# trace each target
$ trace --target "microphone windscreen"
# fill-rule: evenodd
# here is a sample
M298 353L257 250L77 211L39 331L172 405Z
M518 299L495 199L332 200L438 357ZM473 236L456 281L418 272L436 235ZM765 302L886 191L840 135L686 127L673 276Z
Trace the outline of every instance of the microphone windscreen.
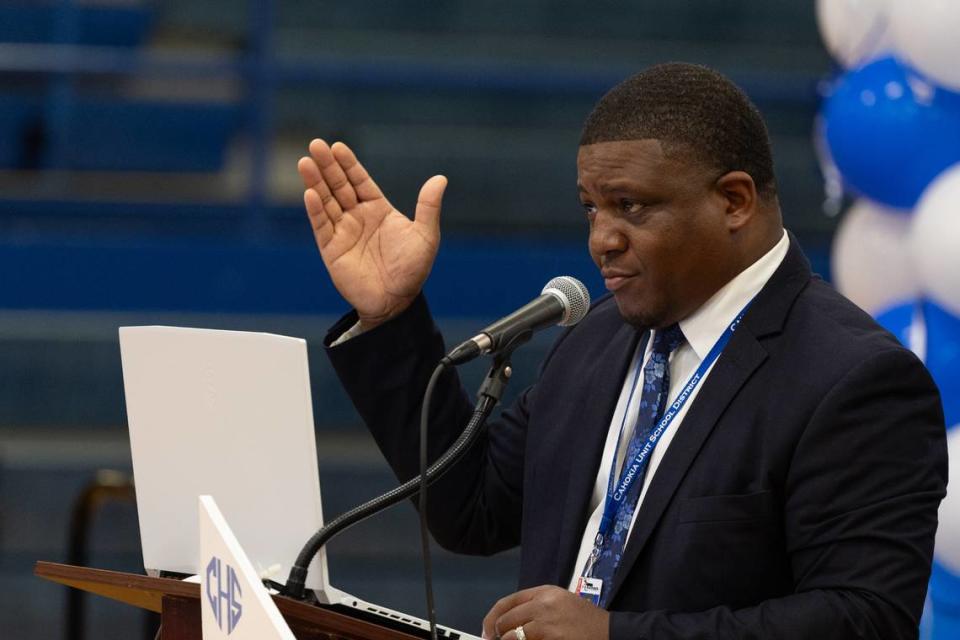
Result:
M568 276L560 276L552 279L546 284L541 293L553 295L559 299L564 307L564 315L559 325L564 326L571 326L576 324L584 318L590 307L590 296L586 287L578 279Z

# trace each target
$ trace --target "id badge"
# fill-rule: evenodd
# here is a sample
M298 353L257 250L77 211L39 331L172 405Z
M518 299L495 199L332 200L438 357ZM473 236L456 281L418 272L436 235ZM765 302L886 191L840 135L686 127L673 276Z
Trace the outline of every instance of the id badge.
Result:
M579 577L577 587L577 595L582 598L590 601L595 605L599 606L603 584L603 580L599 578L583 577Z

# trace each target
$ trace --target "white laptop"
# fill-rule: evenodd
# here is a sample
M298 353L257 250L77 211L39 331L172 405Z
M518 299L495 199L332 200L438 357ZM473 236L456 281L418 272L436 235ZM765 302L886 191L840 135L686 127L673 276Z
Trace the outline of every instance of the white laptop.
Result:
M124 382L144 565L148 573L200 574L197 496L212 495L260 577L284 583L301 547L323 524L306 344L305 340L263 333L152 326L119 328ZM325 553L322 549L310 565L306 583L321 603L342 612L422 637L429 637L429 625L423 620L365 602L330 586ZM472 639L476 637L439 626L438 633L449 640Z

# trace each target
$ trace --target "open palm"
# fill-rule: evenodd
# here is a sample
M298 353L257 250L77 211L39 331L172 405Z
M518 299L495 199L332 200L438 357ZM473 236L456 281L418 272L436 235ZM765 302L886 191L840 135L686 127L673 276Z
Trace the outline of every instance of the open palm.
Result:
M408 306L420 291L431 269L439 244L439 218L442 196L447 183L443 176L434 176L422 186L413 221L391 205L349 148L340 141L329 147L323 140L313 140L309 146L310 156L300 159L298 169L306 187L304 201L322 258L338 291L356 309L365 328L373 327L397 315Z

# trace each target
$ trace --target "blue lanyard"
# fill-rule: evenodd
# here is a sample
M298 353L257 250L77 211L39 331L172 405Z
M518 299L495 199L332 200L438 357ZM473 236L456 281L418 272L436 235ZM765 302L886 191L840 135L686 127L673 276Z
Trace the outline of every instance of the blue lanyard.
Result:
M646 443L629 462L625 460L619 481L614 487L616 455L626 419L625 414L621 427L621 434L614 456L603 513L591 555L588 559L585 574L589 574L595 560L599 555L604 539L608 533L623 502L631 487L640 475L640 470L662 436L671 425L707 372L717 359L733 335L750 305L749 302L728 326L696 370L691 376L674 402L667 406L661 419L649 435ZM634 377L634 383L630 393L625 411L629 408L639 375L643 359L641 356Z

